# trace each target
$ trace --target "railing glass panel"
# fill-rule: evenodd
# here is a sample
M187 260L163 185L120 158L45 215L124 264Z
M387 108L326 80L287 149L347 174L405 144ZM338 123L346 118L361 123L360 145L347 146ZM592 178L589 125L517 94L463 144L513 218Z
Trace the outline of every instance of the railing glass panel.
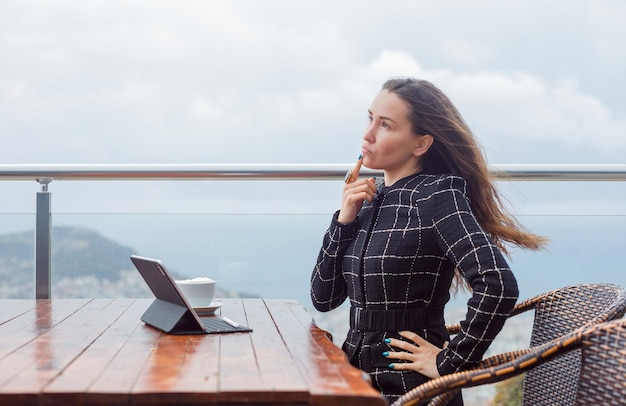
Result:
M131 253L162 259L172 272L182 277L209 276L217 280L224 293L266 297L291 297L308 305L308 282L330 215L304 214L69 214L53 214L52 255L52 297L101 296L132 296L142 283L128 258ZM626 216L620 215L526 215L519 218L529 229L550 239L549 247L539 251L512 249L510 263L518 278L521 295L525 297L567 284L590 282L610 282L626 285L626 275L622 259L626 248ZM34 214L2 214L0 218L0 257L5 279L18 270L20 287L12 286L10 297L33 297L33 244ZM122 270L129 272L119 284L114 283ZM3 283L3 296L7 298L7 283Z

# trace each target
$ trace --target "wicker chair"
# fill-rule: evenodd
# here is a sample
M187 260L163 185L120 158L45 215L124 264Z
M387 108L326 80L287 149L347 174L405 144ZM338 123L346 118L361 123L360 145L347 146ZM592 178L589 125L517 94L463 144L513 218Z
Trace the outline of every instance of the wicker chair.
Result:
M582 348L582 362L575 405L623 405L626 401L626 319L621 319L602 324L583 333L581 342Z
M626 289L612 284L582 284L567 287L535 296L518 304L512 313L511 317L531 310L535 312L529 348L496 355L482 361L473 369L434 379L410 391L395 402L394 406L424 404L431 406L446 405L453 396L463 387L468 387L500 381L525 372L523 392L523 405L573 405L576 398L581 361L580 347L568 351L557 357L552 357L547 361L535 362L544 351L552 352L563 337L573 337L589 328L608 321L621 318L626 310ZM447 327L451 334L457 333L460 328L459 324Z
M408 401L399 404L413 404L449 388L463 386L468 387L502 380L536 368L573 353L581 354L581 366L574 395L574 406L593 405L623 405L626 398L626 319L617 319L574 331L558 339L536 347L531 351L514 359L485 370L470 370L438 378L416 388L409 393L414 392L410 402ZM548 403L537 403L541 404L558 405L560 401L552 398ZM545 386L552 386L552 382Z

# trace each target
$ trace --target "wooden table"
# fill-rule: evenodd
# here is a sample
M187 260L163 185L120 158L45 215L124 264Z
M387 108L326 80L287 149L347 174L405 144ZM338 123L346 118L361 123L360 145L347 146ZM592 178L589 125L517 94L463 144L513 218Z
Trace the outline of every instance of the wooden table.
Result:
M385 405L385 401L363 378L362 373L348 363L342 351L330 341L302 306L291 300L224 299L221 314L254 329L252 333L180 336L164 334L139 320L152 299L1 299L0 304L0 405L153 405L252 404Z

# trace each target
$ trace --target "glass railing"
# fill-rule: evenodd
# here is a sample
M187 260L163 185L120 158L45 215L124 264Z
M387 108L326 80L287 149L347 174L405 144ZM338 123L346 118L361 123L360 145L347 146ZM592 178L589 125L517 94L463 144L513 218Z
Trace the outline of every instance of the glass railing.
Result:
M219 295L295 299L310 308L309 279L324 232L339 201L342 177L349 165L173 165L134 165L48 166L0 165L0 180L20 181L53 178L46 192L51 195L50 285L51 297L151 297L128 258L132 253L161 259L175 275L182 277L209 276L218 282ZM516 201L520 221L533 231L551 239L547 249L535 252L512 250L510 263L517 276L522 298L567 285L586 282L609 282L626 285L622 256L626 249L626 165L566 166L517 166L493 168L505 196ZM36 282L35 195L41 194L44 188L32 182L29 192L19 192L27 204L0 215L0 297L21 298L34 297ZM347 323L340 317L339 321L326 320L329 329L341 335ZM467 297L462 292L453 299L449 308L462 308ZM24 182L1 182L1 187ZM590 196L596 204L582 203ZM103 186L102 179L116 180Z
M52 241L52 297L127 297L140 292L143 284L129 260L129 254L136 254L160 258L176 276L209 276L217 281L224 294L278 298L291 297L305 304L309 302L308 289L309 278L320 246L323 233L329 223L330 215L312 214L103 214L54 214ZM512 250L509 262L518 277L521 296L528 296L567 284L602 281L626 285L626 277L622 260L626 247L626 215L527 215L519 218L530 229L551 239L548 248L538 251ZM33 298L34 284L33 214L0 214L0 258L4 271L10 268L21 276L19 287L3 283L0 292L2 297ZM121 272L129 272L120 282L131 286L113 284Z

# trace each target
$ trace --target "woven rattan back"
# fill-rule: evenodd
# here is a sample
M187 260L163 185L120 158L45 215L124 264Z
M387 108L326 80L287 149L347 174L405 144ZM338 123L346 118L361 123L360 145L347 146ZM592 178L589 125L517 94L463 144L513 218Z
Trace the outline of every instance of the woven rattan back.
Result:
M626 320L622 319L626 309L626 289L616 285L606 284L587 284L568 287L539 295L518 304L513 312L512 316L531 310L536 310L530 347L492 356L483 360L476 368L436 378L412 389L395 402L392 406L410 406L417 405L440 406L447 405L457 392L462 388L498 382L525 373L527 377L524 388L523 401L525 405L573 405L579 391L579 400L576 406L590 404L625 404L626 394L626 338ZM605 330L619 332L622 336L606 338ZM448 326L451 332L458 332L459 325ZM616 402L609 395L621 395ZM582 387L578 390L579 376Z
M618 318L623 317L626 298L624 288L610 284L583 284L560 289L529 299L528 304L520 303L521 309L526 305L534 307L535 315L530 346L535 347L556 339L583 327L590 326ZM581 350L575 350L553 359L526 372L524 380L523 397L523 405L574 405L581 363Z
M583 335L582 344L582 364L579 379L578 392L575 405L579 406L586 405L624 405L626 401L626 320L622 319L604 324L599 328Z

